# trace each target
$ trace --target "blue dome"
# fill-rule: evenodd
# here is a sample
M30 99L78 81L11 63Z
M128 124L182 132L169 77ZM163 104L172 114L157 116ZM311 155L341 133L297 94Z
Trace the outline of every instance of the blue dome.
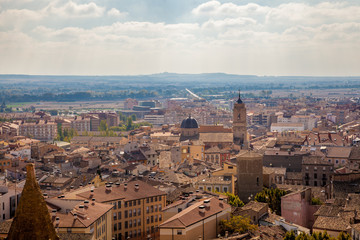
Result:
M198 128L198 124L196 120L197 119L195 119L190 116L188 118L183 120L181 124L181 128Z

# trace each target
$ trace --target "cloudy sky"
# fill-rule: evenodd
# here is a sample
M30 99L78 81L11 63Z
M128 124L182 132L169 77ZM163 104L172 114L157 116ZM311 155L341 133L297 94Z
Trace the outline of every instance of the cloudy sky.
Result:
M101 75L147 74L164 72L189 73L220 72L238 74L273 75L312 75L341 76L360 75L360 0L341 1L297 0L290 1L270 0L237 0L229 1L215 0L211 1L201 0L13 0L0 0L0 73L22 74Z

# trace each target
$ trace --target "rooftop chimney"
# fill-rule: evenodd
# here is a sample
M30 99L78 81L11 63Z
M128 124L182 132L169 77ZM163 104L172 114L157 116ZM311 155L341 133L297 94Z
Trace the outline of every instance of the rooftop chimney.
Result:
M139 184L135 184L135 190L139 190Z
M77 213L75 213L73 214L74 220L74 222L77 218Z
M84 201L84 205L87 209L89 206L89 201L87 200Z
M92 198L92 205L95 205L95 198Z
M121 184L117 182L115 185L117 186L115 187L119 187L120 185Z
M127 183L124 183L124 190L127 190Z
M204 205L206 208L210 208L210 199L206 199L208 200L204 200Z
M48 194L46 193L43 194L44 199L47 199L48 198Z
M219 199L219 206L221 207L225 206L223 204L223 200L224 200L221 196Z
M204 214L205 212L205 207L206 206L202 205L200 206L199 207L199 213Z
M53 209L51 215L52 217L56 217L57 210L55 209Z
M84 205L79 205L79 210L82 212L84 212Z
M56 224L59 225L60 221L60 219L61 218L57 217L56 217L55 221L56 219Z
M111 185L109 184L107 184L106 187L106 191L111 191L112 189Z

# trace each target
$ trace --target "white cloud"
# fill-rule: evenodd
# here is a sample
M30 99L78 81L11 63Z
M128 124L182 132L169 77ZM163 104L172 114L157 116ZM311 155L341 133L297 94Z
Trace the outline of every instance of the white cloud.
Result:
M119 10L115 8L111 8L111 9L107 11L107 15L111 17L124 17L128 14L126 13L120 12Z
M61 6L55 6L52 4L48 4L50 5L46 7L46 12L63 17L75 18L90 17L100 17L104 14L105 8L103 7L98 6L96 3L92 2L85 4L78 4L72 1L68 1L67 3Z
M22 26L30 21L37 21L43 18L42 14L36 11L34 11L26 9L10 9L4 11L0 13L0 26L3 27L8 27L21 28Z

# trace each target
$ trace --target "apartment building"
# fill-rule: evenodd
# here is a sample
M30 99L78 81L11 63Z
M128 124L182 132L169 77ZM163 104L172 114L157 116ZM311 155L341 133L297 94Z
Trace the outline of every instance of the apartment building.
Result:
M56 137L57 133L57 124L54 122L50 122L46 120L37 120L39 121L28 123L21 123L19 127L19 135L25 136L29 136L29 137L44 141L52 140Z
M132 181L132 182L121 184L118 183L114 184L109 183L105 186L101 186L82 193L77 194L77 197L88 200L96 199L96 202L112 204L113 206L113 227L113 236L116 240L131 239L144 239L148 238L157 239L159 238L159 226L163 221L163 217L162 208L165 207L166 201L166 193L161 191L142 181Z
M206 239L215 239L220 232L219 222L222 220L227 220L230 218L231 206L223 201L222 199L212 198L197 202L170 218L160 225L160 240L183 240Z
M85 200L86 201L72 200L68 200L53 198L55 199L46 199L47 204L51 215L51 220L61 239L74 239L76 236L81 234L89 236L89 239L106 240L112 240L112 205L99 203L98 202Z

